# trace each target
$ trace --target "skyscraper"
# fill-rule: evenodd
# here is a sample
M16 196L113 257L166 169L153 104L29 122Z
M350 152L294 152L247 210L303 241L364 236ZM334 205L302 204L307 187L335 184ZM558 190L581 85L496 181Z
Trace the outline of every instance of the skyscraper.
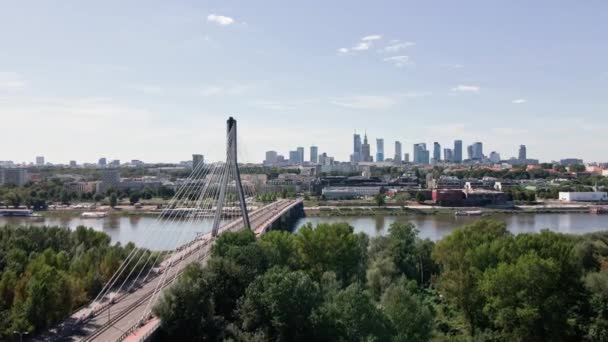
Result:
M192 168L196 170L199 165L199 164L204 163L204 156L201 154L193 154L192 157Z
M355 163L362 161L362 148L361 139L360 135L355 133L353 136L353 152L352 161Z
M414 144L414 148L413 153L414 151L413 162L416 164L420 164L427 165L429 164L429 160L430 154L426 147L426 143L417 143L419 144Z
M395 148L394 161L397 162L401 162L402 160L402 146L401 142L397 141L395 141Z
M500 163L501 157L500 159L500 154L494 151L492 151L489 156L490 161L495 164Z
M276 151L268 151L265 153L265 157L264 164L267 165L273 165L277 164L277 161L278 155Z
M385 161L384 160L384 141L382 138L378 138L377 140L376 138L377 146L376 161L379 162Z
M318 147L316 146L311 146L310 149L310 162L314 164L317 164L318 162Z
M480 142L476 142L472 144L473 152L473 158L471 159L481 160L484 158L483 149L483 144Z
M434 162L439 162L441 159L441 146L438 142L434 142L433 157L433 159L436 161Z
M454 159L453 150L449 148L444 148L444 161L450 163L450 162L454 162Z
M39 166L44 166L45 164L45 160L44 156L37 156L36 159L36 165Z
M105 157L103 157L99 159L98 164L101 167L105 167L107 163L107 161Z
M474 155L473 151L473 147L474 146L471 145L467 146L467 159L472 160Z
M522 161L527 159L527 150L525 145L520 145L519 150L518 158L521 162Z
M363 143L361 147L361 160L367 162L371 162L372 160L370 149L370 146L368 142L367 136L365 133Z
M289 151L289 164L293 165L297 165L299 163L299 159L300 155L298 151L297 150L295 151Z
M298 157L298 164L303 164L304 160L304 147L297 147Z
M462 161L462 140L455 140L454 143L453 157L453 161L457 163L461 163Z
M409 153L405 153L404 156L404 161L405 163L409 163L410 161L410 157Z

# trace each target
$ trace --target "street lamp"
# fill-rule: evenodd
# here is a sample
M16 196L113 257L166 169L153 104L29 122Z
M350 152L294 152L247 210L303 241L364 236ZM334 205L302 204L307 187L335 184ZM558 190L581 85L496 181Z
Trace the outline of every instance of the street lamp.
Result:
M14 334L18 334L20 337L20 342L23 342L23 335L27 335L30 333L26 331L21 332L19 331L13 331Z

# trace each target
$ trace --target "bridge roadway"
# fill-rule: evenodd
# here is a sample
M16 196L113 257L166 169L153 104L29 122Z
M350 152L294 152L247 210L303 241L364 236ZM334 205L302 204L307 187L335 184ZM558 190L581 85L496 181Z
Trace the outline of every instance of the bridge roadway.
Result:
M156 276L147 280L138 288L130 292L113 293L109 296L114 299L114 305L108 301L95 307L89 306L77 312L51 332L33 340L44 341L120 341L130 336L148 335L158 327L158 320L152 317L142 328L138 329L134 326L144 313L158 283L160 277L166 277L164 289L178 276L189 263L197 261L205 261L211 250L212 240L211 233L207 233L179 248L177 252L163 262L155 269ZM295 200L280 200L267 205L254 211L249 214L251 226L257 236L266 232L272 224L275 221L302 201L300 198ZM242 218L220 226L220 233L242 228ZM167 272L164 272L169 263L180 261ZM91 311L96 313L89 318L85 317L91 316ZM84 319L83 323L77 322Z

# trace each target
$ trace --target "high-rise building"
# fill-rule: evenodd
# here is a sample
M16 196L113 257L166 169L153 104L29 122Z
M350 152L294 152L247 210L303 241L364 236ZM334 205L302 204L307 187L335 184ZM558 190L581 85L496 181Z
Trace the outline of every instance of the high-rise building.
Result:
M414 144L414 146L413 153L414 151L413 162L416 164L428 165L429 164L430 154L426 147L426 143L417 143L419 144Z
M462 140L455 140L454 143L453 158L453 162L460 163L462 162Z
M9 185L22 186L26 184L29 180L27 169L23 168L0 168L0 185Z
M402 160L402 146L401 142L397 141L395 141L395 148L394 161L397 162L401 162Z
M204 156L201 154L193 154L192 157L192 168L196 170L199 165L204 163Z
M107 163L107 161L105 157L103 157L99 159L98 164L101 167L105 167Z
M318 147L316 146L311 146L310 149L310 162L314 164L317 164L318 162Z
M37 156L36 159L36 165L39 166L44 166L45 164L45 160L44 156Z
M373 161L372 160L370 149L370 146L368 142L367 136L365 133L363 143L361 147L361 157L362 161L369 162Z
M121 178L120 177L120 173L119 169L115 168L109 168L102 171L101 180L97 184L96 193L106 193L107 190L112 188L117 190L120 185Z
M441 159L441 146L438 142L434 142L433 155L433 159L436 161L434 162L439 162Z
M489 160L493 163L500 163L501 157L500 159L500 154L494 151L492 151L489 156Z
M471 145L467 146L467 159L472 160L474 155L473 151L473 147L474 146Z
M518 158L521 162L522 161L527 159L527 150L525 145L520 145L519 149Z
M409 153L405 153L404 156L404 161L405 163L409 163L410 161L410 157Z
M384 141L382 138L378 138L377 140L376 138L377 147L376 160L377 162L381 162L384 161Z
M75 167L77 166L77 162L75 160L71 160L69 163L70 167Z
M355 133L354 132L353 139L353 152L352 159L353 163L357 163L361 161L362 161L362 149L361 138L359 134Z
M444 148L444 161L448 163L454 162L454 157L453 150L449 148Z
M278 155L276 151L267 151L265 154L264 166L265 165L271 166L277 164L277 161Z
M304 160L304 147L297 147L298 157L298 163L296 164L303 164Z
M484 158L483 149L483 144L480 142L474 142L472 146L473 158L471 159L481 160Z

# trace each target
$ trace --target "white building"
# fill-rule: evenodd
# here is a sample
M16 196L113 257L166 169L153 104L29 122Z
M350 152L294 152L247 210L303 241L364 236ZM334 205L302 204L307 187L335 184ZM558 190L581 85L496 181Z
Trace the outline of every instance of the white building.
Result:
M608 201L608 192L559 192L559 200L568 202L577 201L588 201L592 202L597 201Z

